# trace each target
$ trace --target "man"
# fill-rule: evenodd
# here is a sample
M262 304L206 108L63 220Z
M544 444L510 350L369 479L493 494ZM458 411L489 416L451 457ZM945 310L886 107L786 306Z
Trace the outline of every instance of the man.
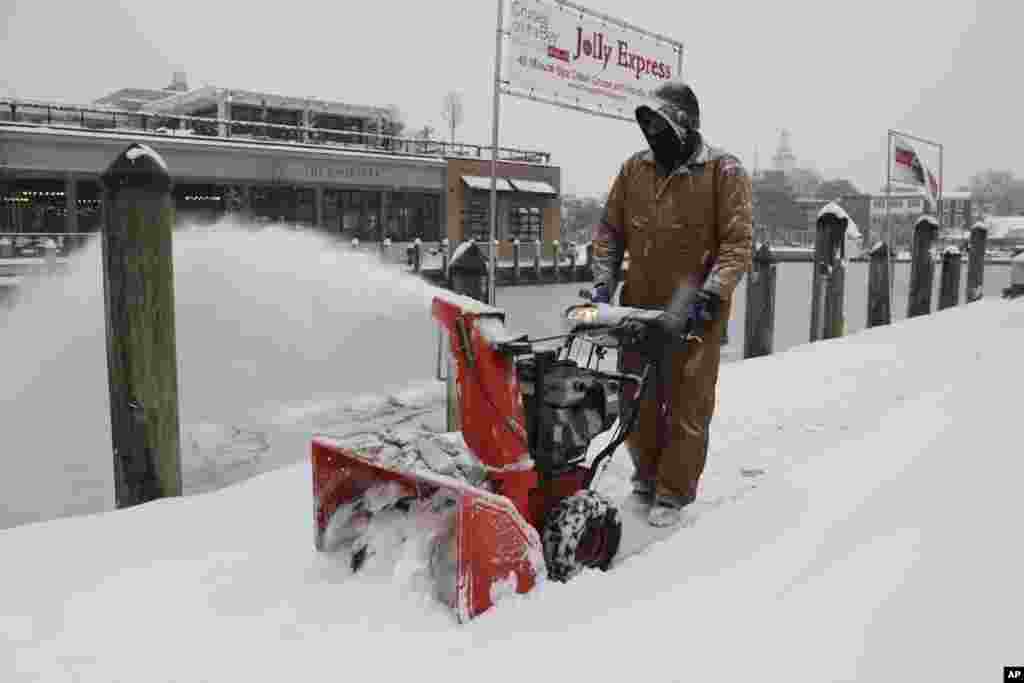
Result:
M634 113L649 147L625 161L610 190L603 218L594 231L594 301L609 302L619 282L624 252L631 257L620 300L623 305L644 308L667 308L677 292L696 292L682 317L665 315L675 332L685 323L700 324L702 342L691 342L671 356L663 375L667 380L662 398L648 391L641 404L637 427L626 442L635 466L634 493L651 502L648 520L653 526L672 526L683 521L686 506L695 500L707 454L709 425L714 411L720 359L720 344L729 316L732 293L750 264L752 252L752 182L737 158L709 145L700 132L699 104L690 86L674 81L656 89L651 106L639 106ZM619 364L635 372L637 359L623 353ZM665 403L666 414L659 425L659 403Z

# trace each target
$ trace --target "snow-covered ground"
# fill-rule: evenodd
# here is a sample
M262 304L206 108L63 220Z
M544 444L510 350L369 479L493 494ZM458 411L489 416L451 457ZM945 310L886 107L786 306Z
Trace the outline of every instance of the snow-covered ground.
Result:
M312 547L311 481L304 455L309 434L363 424L417 424L440 431L443 396L427 370L436 351L425 307L430 289L349 255L325 254L309 237L273 233L181 235L175 237L184 464L192 496L112 512L101 310L94 252L65 283L43 282L4 321L3 377L0 476L0 543L0 681L181 681L345 679L683 681L787 680L796 681L998 680L1003 666L1021 663L1021 575L1019 390L1013 371L1024 343L1024 304L993 299L767 357L724 365L697 522L603 573L589 571L568 584L545 583L529 595L510 598L464 627L429 597L411 562L354 577L341 557L317 554ZM622 498L630 465L620 452L602 483L607 493Z

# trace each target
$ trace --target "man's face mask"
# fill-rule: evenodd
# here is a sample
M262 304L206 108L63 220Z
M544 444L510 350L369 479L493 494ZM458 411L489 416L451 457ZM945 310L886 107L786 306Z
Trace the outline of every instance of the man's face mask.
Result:
M669 171L673 170L686 160L686 139L689 131L681 126L672 126L662 116L649 111L645 116L640 117L640 127L645 136L659 166Z

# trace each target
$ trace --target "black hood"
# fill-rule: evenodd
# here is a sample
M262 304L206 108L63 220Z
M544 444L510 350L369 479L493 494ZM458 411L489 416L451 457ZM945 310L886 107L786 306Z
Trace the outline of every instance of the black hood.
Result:
M642 132L653 154L658 165L666 172L672 172L682 164L691 156L695 146L696 135L694 131L677 124L658 110L642 106L636 109L636 116ZM649 121L649 117L656 117L665 122L664 128L656 134L650 134L645 123Z
M661 86L653 92L650 103L636 107L635 116L659 166L669 172L674 170L691 156L700 137L696 132L699 127L699 104L690 86L684 83L672 82ZM653 135L649 134L645 123L649 122L652 118L656 118L666 124L661 131Z

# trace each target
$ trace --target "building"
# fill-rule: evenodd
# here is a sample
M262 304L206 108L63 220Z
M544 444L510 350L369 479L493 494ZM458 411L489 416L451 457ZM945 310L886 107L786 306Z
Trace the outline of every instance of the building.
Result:
M789 130L783 129L780 134L780 140L776 152L772 158L774 170L779 171L786 175L791 174L796 167L797 159L792 149Z
M148 144L162 155L172 173L175 206L180 220L207 223L232 212L257 222L275 221L316 227L344 239L436 242L444 238L456 241L483 234L482 225L489 225L490 146L395 137L389 108L208 86L189 90L184 74L176 74L170 86L160 89L124 88L81 106L36 101L0 100L0 233L70 233L96 231L102 222L102 194L98 176L133 141ZM546 242L557 238L560 231L559 197L561 173L545 152L500 148L499 156L498 238L506 241L516 236L538 236Z
M863 240L867 242L870 238L870 234L863 227L871 224L871 196L864 194L848 194L840 197L831 199L811 198L796 198L795 202L800 209L806 222L805 234L800 237L804 244L813 244L817 227L817 220L822 209L827 205L834 202L843 210L851 221ZM866 248L869 244L861 245Z
M968 231L980 217L981 213L980 207L976 205L975 201L969 191L951 191L942 193L941 202L942 226L943 230Z
M987 216L984 220L977 222L987 230L987 246L991 249L1016 251L1024 246L1024 216Z
M879 194L871 196L870 220L871 232L875 235L885 236L887 219L895 234L900 234L897 240L901 247L909 247L909 232L921 216L928 211L928 203L924 194L919 191L901 188L887 195L883 186ZM981 217L981 208L968 191L952 191L943 193L940 201L941 219L939 241L952 242L959 241Z

